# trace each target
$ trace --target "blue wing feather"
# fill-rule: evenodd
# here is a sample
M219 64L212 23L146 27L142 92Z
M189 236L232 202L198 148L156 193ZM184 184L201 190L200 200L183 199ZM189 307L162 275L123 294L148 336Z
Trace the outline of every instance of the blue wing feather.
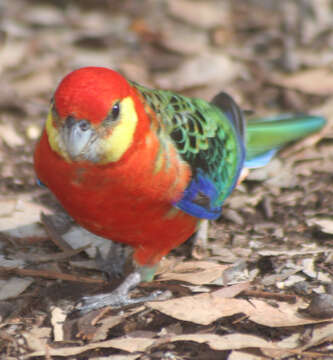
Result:
M174 204L178 208L191 215L212 220L218 218L221 214L223 202L230 194L236 185L245 161L244 126L244 122L241 110L229 95L220 92L211 103L221 110L213 113L215 115L220 114L215 126L219 123L221 127L216 130L215 137L215 143L211 143L211 156L216 156L218 163L213 167L207 168L198 162L198 158L190 165L196 165L194 175L181 200ZM232 147L233 155L228 150L228 146ZM206 159L207 163L211 161L209 157L202 157ZM219 172L218 176L215 176L215 170ZM221 151L218 151L217 147L221 147ZM211 121L215 121L212 117Z
M214 205L219 196L219 194L215 185L210 179L206 177L200 172L192 179L189 185L186 189L183 195L182 199L175 203L174 204L176 207L193 216L200 218L204 218L212 220L217 218L221 215L222 204L218 205L219 206Z

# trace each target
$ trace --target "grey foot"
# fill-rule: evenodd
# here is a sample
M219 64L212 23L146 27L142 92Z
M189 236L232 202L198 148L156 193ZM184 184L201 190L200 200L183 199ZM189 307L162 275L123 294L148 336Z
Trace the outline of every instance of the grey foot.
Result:
M82 313L85 313L94 310L107 306L116 307L120 307L132 304L140 303L142 302L155 300L163 293L160 291L155 291L150 295L146 297L134 298L133 299L129 297L129 291L137 286L141 281L141 276L139 272L134 272L127 276L127 277L115 290L110 293L83 297L81 301L74 307Z

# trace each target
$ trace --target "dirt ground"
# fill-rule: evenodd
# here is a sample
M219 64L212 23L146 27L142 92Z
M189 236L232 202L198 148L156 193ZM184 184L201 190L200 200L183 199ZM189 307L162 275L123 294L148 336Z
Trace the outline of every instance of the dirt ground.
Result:
M305 0L285 1L263 0L123 0L34 1L14 0L0 3L0 334L0 359L110 359L114 360L183 359L333 359L333 4L331 0ZM106 66L118 70L128 78L148 86L167 89L209 100L221 89L231 94L244 109L254 111L256 115L283 113L312 113L327 117L327 124L321 133L285 148L267 167L253 171L227 201L220 219L210 225L208 244L204 247L189 241L174 251L162 262L155 282L141 285L132 295L139 296L157 289L163 290L165 298L119 309L107 308L86 314L70 313L74 303L83 295L100 292L115 286L120 280L116 279L108 283L104 274L97 269L96 254L105 255L112 243L87 233L74 224L67 224L52 195L37 186L33 168L33 149L42 128L52 94L62 77L73 69L90 65ZM61 238L55 238L44 223L53 218ZM41 211L53 217L40 218Z

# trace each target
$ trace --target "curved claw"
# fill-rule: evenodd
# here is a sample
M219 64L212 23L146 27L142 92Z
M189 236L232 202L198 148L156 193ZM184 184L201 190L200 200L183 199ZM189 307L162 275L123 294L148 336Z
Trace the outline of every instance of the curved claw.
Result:
M116 308L132 304L140 303L142 302L156 300L156 298L160 296L162 292L158 290L149 295L149 296L137 298L129 298L129 291L137 286L141 281L141 274L138 272L133 272L127 276L127 277L115 290L110 293L96 295L83 297L81 301L74 308L82 313L84 313L107 306L111 306Z

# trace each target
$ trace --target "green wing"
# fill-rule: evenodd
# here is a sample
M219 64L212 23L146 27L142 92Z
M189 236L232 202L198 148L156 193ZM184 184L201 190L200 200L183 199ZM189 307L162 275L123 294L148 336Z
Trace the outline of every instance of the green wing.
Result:
M165 135L173 141L181 157L190 165L192 172L192 179L187 188L182 199L174 205L192 215L202 218L215 218L219 216L223 202L232 190L237 180L244 159L243 140L238 134L234 121L227 116L216 106L201 99L189 98L174 93L170 91L158 90L151 90L140 85L133 83L132 84L144 98L146 103L154 112L165 130L158 133L162 142Z

